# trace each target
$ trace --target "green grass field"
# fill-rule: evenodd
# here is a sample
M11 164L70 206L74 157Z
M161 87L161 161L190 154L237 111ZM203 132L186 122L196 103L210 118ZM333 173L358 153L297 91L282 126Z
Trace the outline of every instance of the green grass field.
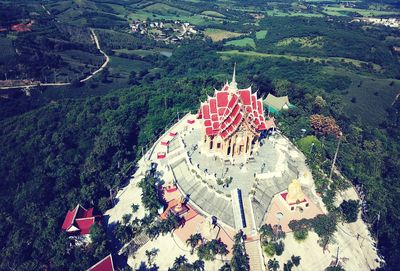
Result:
M144 61L128 59L114 56L110 56L110 68L109 68L115 75L115 73L119 73L123 76L127 77L131 71L135 71L137 72L142 70L147 69L150 67L149 63L148 63Z
M268 10L266 13L267 16L296 16L313 17L323 17L323 15L319 13L315 13L297 12L285 12L278 9L273 9L275 10Z
M186 16L175 15L171 14L163 15L153 13L145 11L146 10L138 10L137 12L131 13L127 16L129 21L138 20L157 20L161 19L170 20L177 20L190 23L194 25L202 25L206 24L208 20L211 21L213 20L209 19L208 19L201 15L196 14L191 16L190 15ZM216 23L219 20L215 20Z
M143 57L154 54L154 52L149 50L145 50L139 49L135 50L125 49L117 49L112 51L116 52L115 53L117 57L118 56L121 54L136 55L142 57Z
M224 44L227 45L231 45L241 47L245 47L250 46L254 48L256 47L254 40L250 38L246 37L246 38L234 40L229 41Z
M210 11L209 10L201 12L202 15L211 16L209 17L225 18L226 16L220 13L215 11Z
M172 15L187 16L191 15L191 13L185 10L170 6L166 4L162 3L155 3L144 8L143 10L152 13L162 15Z
M327 6L325 7L324 8L324 12L329 15L334 16L348 16L349 13L357 13L364 17L371 17L389 15L395 15L399 16L400 14L399 12L389 11L383 11L370 9L366 9L348 8L336 6Z
M204 34L212 39L212 41L220 41L229 38L239 37L239 36L243 35L242 33L238 33L224 30L220 29L210 28L206 28Z
M318 137L313 136L309 135L311 136L307 136L300 139L296 142L300 150L304 153L310 153L311 149L312 148L313 148L315 152L315 148L321 148L322 144L321 143L317 138Z
M354 59L338 57L308 57L292 55L274 54L261 53L253 51L243 51L243 52L236 50L230 50L228 51L223 51L217 52L223 57L241 56L252 57L260 57L279 58L283 58L288 59L292 61L309 61L311 60L315 62L329 61L345 63L350 63L359 68L362 64L367 64L367 62L362 61ZM376 64L372 64L375 70L379 71L382 68Z
M268 30L259 30L261 31L257 31L256 34L256 39L264 39L266 36L268 32Z

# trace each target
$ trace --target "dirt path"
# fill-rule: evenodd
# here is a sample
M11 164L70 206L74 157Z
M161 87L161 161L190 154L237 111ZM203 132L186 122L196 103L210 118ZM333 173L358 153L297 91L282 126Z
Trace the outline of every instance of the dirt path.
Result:
M105 67L106 68L110 61L110 57L101 49L99 41L93 29L90 29L92 39L96 45L96 47L99 51L105 58L105 62L95 71L83 79L82 79L78 82L85 82L89 80L98 73L102 71ZM21 88L28 88L40 86L64 86L73 84L70 82L65 82L47 83L38 82L38 83L24 85L10 86L6 86L0 87L0 90L14 89Z
M392 102L391 106L393 106L400 96L400 91L395 97L393 102Z
M108 64L110 60L109 56L101 49L100 44L98 38L95 33L93 29L90 29L92 36L93 39L95 43L97 48L101 54L105 57L106 60L105 61L100 68L93 72L92 74L85 78L81 80L80 81L80 82L84 82L91 79L92 77L103 70Z

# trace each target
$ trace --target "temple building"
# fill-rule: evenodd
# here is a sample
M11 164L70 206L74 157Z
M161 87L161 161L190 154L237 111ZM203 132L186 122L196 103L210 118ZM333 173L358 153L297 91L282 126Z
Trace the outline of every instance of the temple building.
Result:
M257 148L258 140L262 131L266 131L275 126L273 117L267 121L264 116L263 101L257 98L257 93L252 93L251 87L239 90L236 82L235 67L231 82L224 85L221 90L215 90L214 97L208 97L207 101L201 103L198 116L199 119L203 120L202 124L203 128L202 147L209 154L213 154L225 160L233 160L242 156L246 160L252 157L254 149Z
M68 235L72 236L81 235L86 235L90 233L90 228L100 219L100 215L93 215L93 208L86 209L82 207L79 203L74 209L67 212L66 216L62 225L62 230L66 231Z

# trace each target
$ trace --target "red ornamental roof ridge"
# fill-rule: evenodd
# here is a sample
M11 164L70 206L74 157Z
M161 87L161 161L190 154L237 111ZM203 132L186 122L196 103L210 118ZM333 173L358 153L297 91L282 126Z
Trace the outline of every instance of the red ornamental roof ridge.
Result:
M243 89L237 89L235 80L230 84L226 83L219 91L215 89L213 97L207 96L207 100L205 102L201 102L199 111L198 118L204 120L203 124L206 134L210 136L220 135L224 139L230 137L239 127L243 123L255 134L263 130L266 130L270 128L271 123L265 121L262 101L257 96L257 92L252 93L251 86Z

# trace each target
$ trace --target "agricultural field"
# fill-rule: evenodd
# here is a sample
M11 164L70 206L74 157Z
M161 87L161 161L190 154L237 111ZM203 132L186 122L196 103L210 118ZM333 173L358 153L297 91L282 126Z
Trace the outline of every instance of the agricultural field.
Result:
M324 13L325 13L332 16L349 16L354 13L356 13L364 17L370 17L389 16L399 16L400 14L399 12L391 11L385 11L369 9L349 8L345 7L333 6L328 6L324 7Z
M226 59L227 57L242 56L253 58L258 58L262 57L267 58L284 58L293 61L303 61L308 62L312 61L316 63L321 63L329 61L331 62L352 64L357 67L363 67L361 66L369 64L366 62L354 59L338 57L308 57L295 55L283 54L275 54L261 53L253 51L226 50L228 51L223 51L217 52ZM378 71L381 67L376 64L372 67Z
M277 42L276 46L291 46L289 45L299 46L302 48L322 48L323 46L323 37L319 36L320 37L300 37L286 38L281 40Z
M215 11L210 11L209 10L201 12L202 15L204 15L212 17L221 18L225 18L226 16L220 13Z
M245 47L249 46L255 48L256 46L254 40L251 38L246 37L246 38L234 40L229 41L224 44L228 46L230 46L229 45L241 47Z
M129 59L118 57L112 56L110 62L110 71L114 73L118 73L122 76L127 77L131 71L133 71L138 72L146 69L150 67L149 63L142 61L134 59Z
M205 36L209 37L212 41L217 42L215 41L220 41L225 39L238 37L244 34L241 33L233 32L225 30L212 28L206 28L204 32Z
M266 36L268 32L268 30L259 30L261 31L257 31L256 34L256 39L265 39Z

